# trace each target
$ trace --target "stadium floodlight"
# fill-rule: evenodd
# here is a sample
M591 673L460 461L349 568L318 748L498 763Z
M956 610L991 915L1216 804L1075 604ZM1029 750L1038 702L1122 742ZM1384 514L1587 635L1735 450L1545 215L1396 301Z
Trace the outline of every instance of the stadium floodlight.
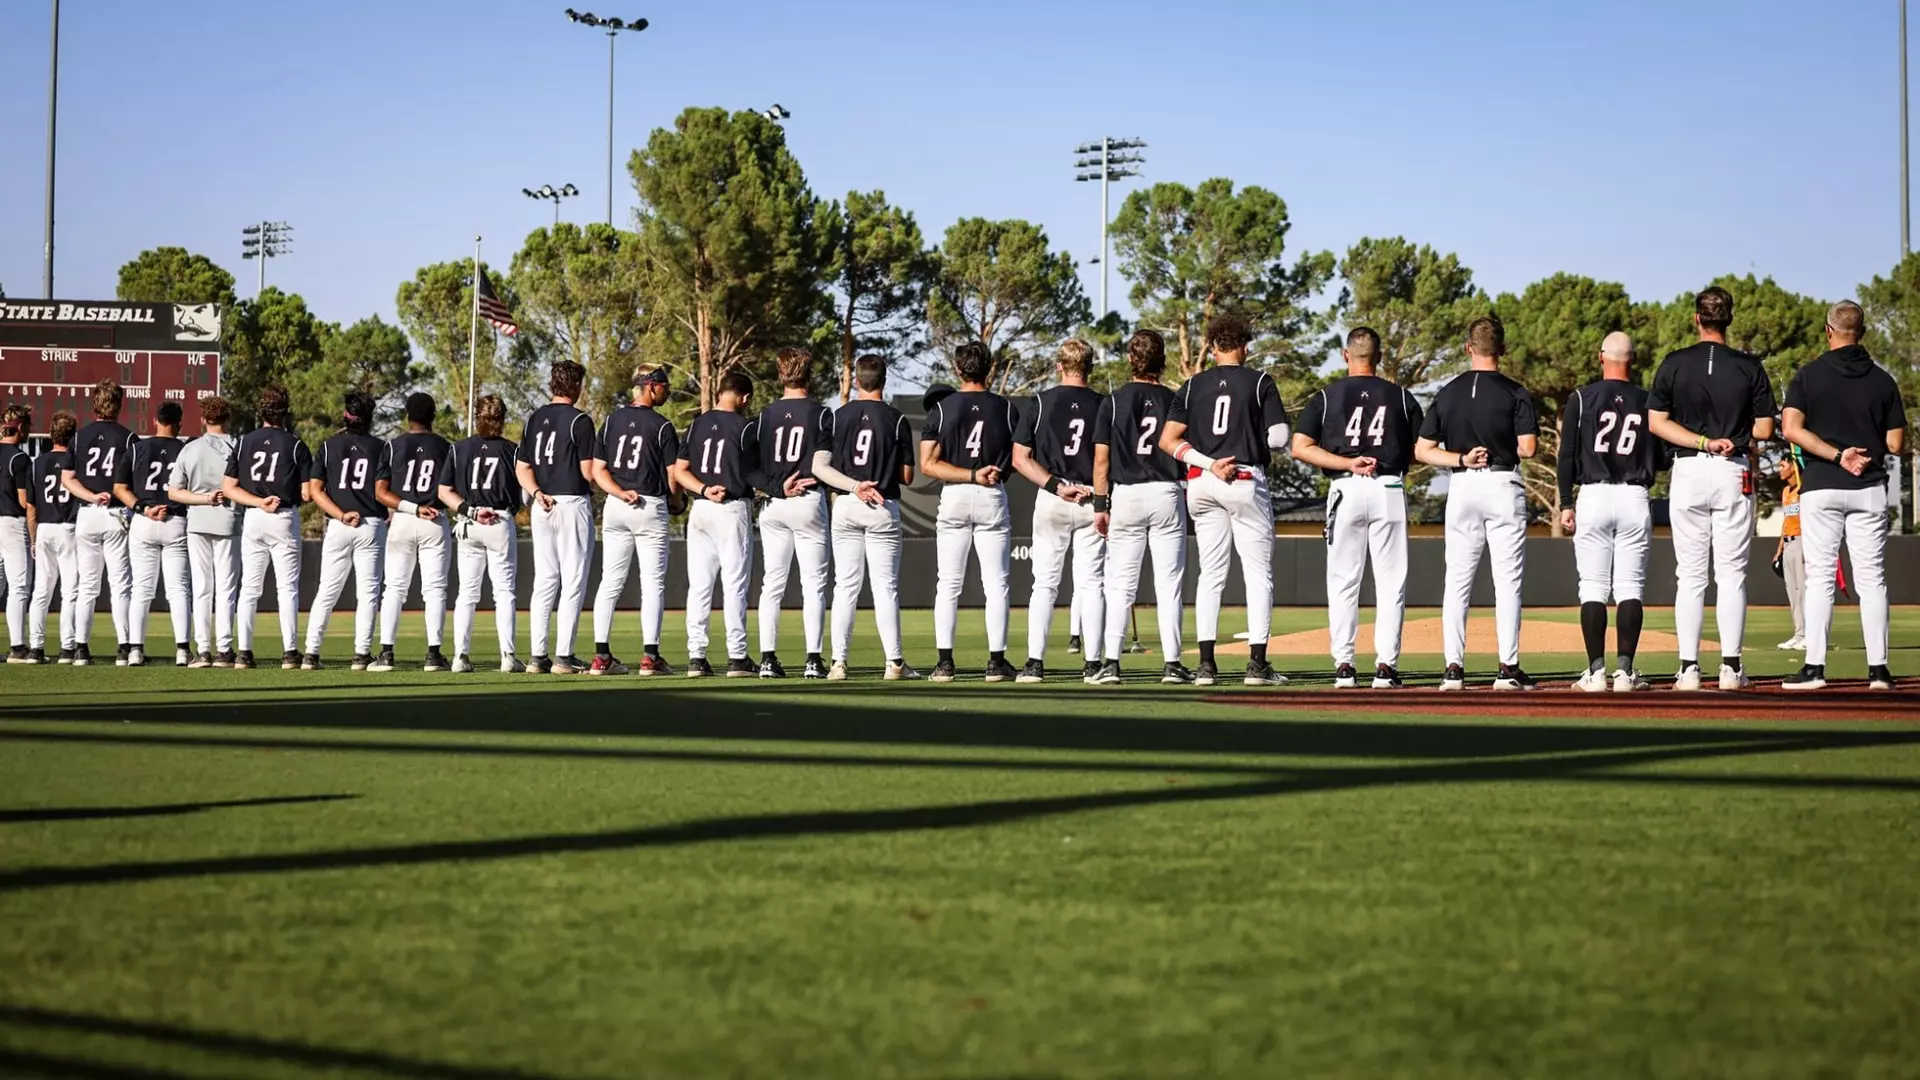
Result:
M552 201L554 205L554 221L556 228L559 220L560 203L564 199L578 195L578 189L569 183L557 188L548 184L536 189L522 188L523 194L531 199Z
M761 112L766 118L777 123L791 117L791 112L781 105L776 103Z
M602 30L607 34L609 44L606 181L606 216L608 225L613 226L614 128L614 42L620 31L638 32L646 30L650 24L646 18L624 19L599 17L590 12L580 12L567 7L563 12L572 23Z
M290 254L293 227L284 222L264 222L243 227L242 260L254 259L259 261L256 300L264 290L265 260Z
M1109 186L1112 182L1140 175L1145 156L1137 152L1146 148L1147 143L1142 139L1104 137L1097 142L1083 143L1075 148L1075 182L1099 181L1101 186L1101 252L1099 257L1088 262L1100 265L1100 319L1108 315L1108 264Z

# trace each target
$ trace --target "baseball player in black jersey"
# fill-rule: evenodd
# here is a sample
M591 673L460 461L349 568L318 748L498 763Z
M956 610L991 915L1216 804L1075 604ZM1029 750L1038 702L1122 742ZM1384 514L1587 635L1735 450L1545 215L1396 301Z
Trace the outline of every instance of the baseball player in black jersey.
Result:
M62 473L71 466L70 448L78 426L71 413L58 413L50 425L51 448L32 461L31 490L34 513L30 518L35 561L35 574L30 616L30 660L34 663L71 663L74 655L74 622L78 569L74 522L77 505L61 480ZM60 636L56 659L46 657L46 624L56 586L61 596Z
M905 662L901 637L898 582L902 539L900 489L912 482L914 445L907 419L884 400L887 365L884 358L870 354L859 357L854 364L855 396L833 415L833 448L824 458L816 453L813 474L842 493L833 500L831 533L834 564L832 663L828 678L836 682L847 678L850 646L861 588L870 576L876 627L886 661L885 680L915 680L921 675Z
M803 674L807 679L824 679L829 673L824 660L825 603L829 580L828 510L825 493L811 467L817 454L832 454L832 421L830 411L807 395L813 365L810 351L792 346L778 351L777 368L784 395L760 412L756 433L769 501L761 511L759 523L763 579L759 606L760 678L777 678L786 676L776 654L780 613L790 571L796 557L800 566L806 658Z
M992 354L982 342L969 342L956 349L953 364L962 386L929 409L921 436L919 455L921 474L943 483L936 520L937 576L935 635L940 657L929 680L950 683L956 676L953 653L960 598L970 554L978 554L985 597L985 617L989 654L984 680L991 682L1013 681L1017 674L1005 658L1010 609L1011 519L1004 479L1011 469L1014 417L1011 403L986 389L992 366Z
M191 603L186 532L186 507L171 501L168 494L172 468L182 449L178 434L183 409L177 401L165 401L156 409L155 434L138 442L123 460L115 486L115 497L133 512L128 547L133 584L128 619L129 666L144 666L146 626L157 587L165 588L175 643L175 666L186 667L192 658L189 650Z
M1439 689L1464 690L1467 624L1471 590L1484 551L1489 551L1495 592L1499 670L1493 685L1495 690L1532 690L1538 687L1520 666L1521 590L1525 564L1526 496L1519 470L1521 461L1538 452L1537 414L1529 391L1498 371L1499 358L1505 354L1504 326L1490 315L1471 322L1465 341L1471 368L1440 389L1424 419L1415 451L1417 460L1440 469L1452 469L1446 500L1446 539L1447 581L1443 607L1443 638L1447 667Z
M441 650L453 543L447 515L439 504L439 480L452 444L431 430L438 404L428 393L413 393L405 401L406 432L387 443L387 475L375 484L375 497L393 513L386 542L380 652L366 671L387 672L395 668L394 646L404 602L417 564L424 609L427 650L422 671L445 672L452 666Z
M1086 626L1087 635L1100 637L1104 659L1090 681L1105 686L1121 682L1119 657L1145 556L1151 550L1155 577L1155 599L1163 658L1162 683L1192 683L1194 676L1182 663L1181 617L1187 519L1181 484L1184 467L1160 448L1160 433L1174 406L1175 394L1159 382L1166 363L1164 338L1153 330L1138 330L1128 340L1127 350L1131 379L1100 404L1092 434L1095 457L1093 475L1095 527L1107 540L1103 598L1104 626Z
M1807 653L1801 673L1782 684L1788 690L1813 690L1825 687L1825 666L1839 553L1843 540L1851 558L1871 689L1892 690L1895 682L1889 667L1889 602L1884 567L1889 501L1887 461L1903 453L1907 418L1896 381L1859 345L1866 323L1860 306L1845 300L1829 309L1825 330L1829 351L1797 372L1788 387L1783 422L1786 438L1805 453L1805 466L1800 515L1806 567L1805 614Z
M1330 638L1337 690L1359 685L1355 659L1362 578L1371 555L1376 598L1374 689L1395 689L1403 685L1397 669L1404 621L1407 556L1407 519L1404 478L1423 419L1422 409L1410 392L1374 374L1381 340L1372 328L1358 327L1349 332L1343 353L1348 373L1311 397L1300 410L1292 448L1294 459L1319 468L1331 479L1326 507L1327 581Z
M309 475L307 495L328 518L322 544L319 588L310 606L302 669L320 670L320 652L327 623L343 591L350 572L356 580L353 670L364 671L373 663L373 635L379 619L389 510L375 495L378 482L389 478L387 445L369 433L376 405L370 394L352 389L345 394L341 430L322 444Z
M25 405L10 404L0 414L0 589L4 589L9 642L8 663L33 663L29 655L28 615L33 593L34 569L32 547L32 463L22 444L30 426L31 414Z
M671 517L680 502L670 474L679 456L679 438L671 422L656 410L668 397L669 383L665 368L642 366L632 378L632 402L615 409L602 424L595 456L596 483L607 493L602 526L602 574L593 612L595 652L590 675L627 674L627 667L612 655L610 640L619 599L626 586L631 568L637 565L641 594L641 624L644 652L637 669L641 676L672 675L673 671L658 651L663 629Z
M1033 577L1028 626L1028 659L1016 681L1035 684L1045 680L1045 647L1068 551L1073 555L1075 599L1089 623L1104 626L1104 577L1107 541L1095 525L1094 497L1094 427L1104 399L1087 385L1094 355L1091 344L1072 338L1060 348L1057 370L1060 384L1039 393L1032 408L1021 415L1014 434L1013 464L1020 473L1041 489L1035 500L1030 549ZM1084 658L1081 680L1090 682L1099 671L1103 634L1095 633L1083 636Z
M1719 684L1724 691L1748 686L1741 659L1746 613L1746 576L1754 515L1752 474L1753 444L1773 437L1775 403L1770 383L1758 358L1728 347L1725 336L1733 316L1733 299L1726 290L1712 286L1696 296L1694 321L1701 341L1667 356L1656 373L1648 405L1648 430L1675 447L1670 479L1669 509L1678 583L1674 616L1681 657L1675 690L1700 690L1702 677L1698 661L1709 567L1717 588L1717 622L1722 654Z
M475 612L480 604L483 580L490 584L494 606L500 672L521 673L526 669L515 653L517 565L517 535L514 517L524 498L515 475L516 445L501 436L507 412L501 397L489 393L475 401L475 434L452 446L440 476L439 499L453 516L460 584L453 620L456 653L451 670L459 675L476 670L470 655Z
M1245 584L1250 656L1242 682L1251 686L1285 685L1266 658L1272 615L1273 514L1266 467L1271 452L1289 446L1288 418L1272 377L1245 366L1253 334L1246 320L1230 313L1210 320L1205 335L1216 364L1182 385L1161 436L1161 447L1189 467L1187 501L1195 532L1200 563L1196 600L1196 624L1200 653L1195 685L1212 686L1218 679L1214 650L1227 575L1236 551Z
M746 611L753 550L752 493L765 484L759 470L760 450L755 434L757 425L746 416L752 393L751 380L737 369L721 377L715 407L695 418L680 449L673 476L682 489L695 496L687 520L688 587L686 617L689 677L707 677L715 674L706 656L715 577L721 580L728 660L726 677L754 677L758 669L747 657Z
M299 510L312 469L311 451L287 428L290 421L289 396L283 386L268 384L257 394L255 415L263 426L239 439L222 488L229 501L246 508L242 534L242 581L237 607L237 669L254 668L252 645L258 608L270 565L279 591L277 613L283 643L282 670L298 669L302 658L296 648L302 551Z
M525 669L530 674L574 674L589 671L589 665L574 655L574 640L585 599L594 546L593 511L590 495L594 473L595 428L591 417L574 406L584 385L585 369L578 363L563 360L553 363L550 376L551 401L534 412L527 423L517 453L516 477L533 504L530 515L534 554L534 579L530 605L532 656ZM557 604L559 625L553 626Z
M1606 336L1601 348L1602 378L1577 390L1562 407L1558 477L1563 529L1573 533L1580 584L1581 622L1590 664L1574 688L1595 693L1610 689L1604 662L1608 598L1618 606L1619 661L1610 688L1625 693L1649 688L1634 664L1643 619L1642 596L1652 528L1649 493L1659 468L1659 445L1646 428L1648 393L1631 380L1632 340L1625 332L1616 331Z
M116 665L125 666L129 650L127 642L131 579L128 545L129 513L114 501L111 490L119 470L138 438L117 421L125 392L115 380L102 380L93 389L90 401L95 419L76 434L70 467L62 472L63 484L79 504L76 522L79 574L75 630L75 666L91 664L89 647L93 614L105 577L118 643Z

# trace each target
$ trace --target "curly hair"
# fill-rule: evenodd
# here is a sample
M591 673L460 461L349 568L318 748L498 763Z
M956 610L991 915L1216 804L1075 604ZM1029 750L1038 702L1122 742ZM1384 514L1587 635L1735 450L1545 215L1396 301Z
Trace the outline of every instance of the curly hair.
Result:
M1165 339L1159 332L1149 329L1136 330L1126 343L1130 370L1133 376L1140 378L1158 378L1165 369L1166 359Z
M90 403L93 414L96 418L104 420L114 420L118 418L124 398L124 390L118 382L112 379L102 379L93 387Z
M1240 352L1246 350L1253 340L1253 330L1246 319L1235 313L1220 313L1207 322L1205 338L1208 345L1217 350L1225 352Z
M286 427L290 418L290 397L285 387L275 383L269 383L257 393L255 409L257 419L264 424L277 427Z

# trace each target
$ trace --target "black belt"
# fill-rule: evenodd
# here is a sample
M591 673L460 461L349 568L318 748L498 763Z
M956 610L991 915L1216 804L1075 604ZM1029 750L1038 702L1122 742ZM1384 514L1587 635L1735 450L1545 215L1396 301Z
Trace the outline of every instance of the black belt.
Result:
M1490 466L1479 468L1456 467L1451 471L1455 473L1478 473L1515 474L1519 470L1514 467L1494 467Z
M1674 457L1679 458L1702 457L1719 457L1723 456L1695 448L1677 447L1673 451ZM1726 458L1747 458L1751 448L1747 446L1737 446Z

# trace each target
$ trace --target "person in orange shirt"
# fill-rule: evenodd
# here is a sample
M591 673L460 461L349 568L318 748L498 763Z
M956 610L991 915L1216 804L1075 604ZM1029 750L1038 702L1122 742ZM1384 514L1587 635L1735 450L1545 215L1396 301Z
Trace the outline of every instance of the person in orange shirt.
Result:
M1782 575L1790 603L1794 627L1793 635L1777 647L1786 650L1797 650L1805 647L1804 609L1805 569L1800 526L1800 493L1802 480L1798 464L1799 449L1793 447L1791 452L1780 460L1778 474L1783 482L1782 507L1784 516L1781 535L1775 558L1782 568Z

